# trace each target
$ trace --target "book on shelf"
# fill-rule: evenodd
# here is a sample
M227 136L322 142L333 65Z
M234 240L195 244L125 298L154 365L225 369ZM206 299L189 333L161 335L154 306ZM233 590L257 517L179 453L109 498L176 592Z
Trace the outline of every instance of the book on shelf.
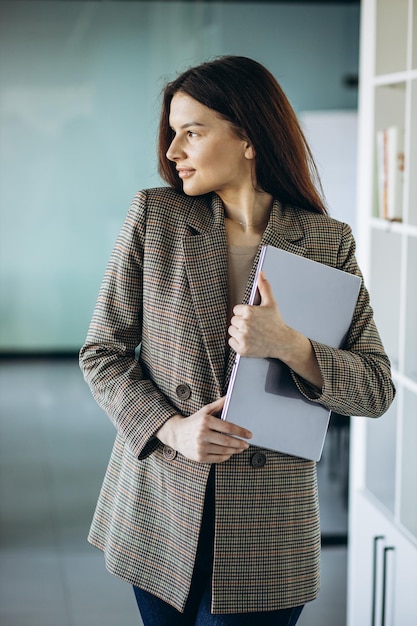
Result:
M377 179L378 201L378 217L392 221L402 221L402 215L403 182L404 176L404 130L396 126L391 126L377 131L376 139L377 141Z

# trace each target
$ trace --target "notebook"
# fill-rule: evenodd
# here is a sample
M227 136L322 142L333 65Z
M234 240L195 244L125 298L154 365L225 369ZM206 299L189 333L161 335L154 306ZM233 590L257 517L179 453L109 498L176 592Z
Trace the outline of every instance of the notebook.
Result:
M318 461L321 456L331 412L323 406L305 398L298 389L287 366L278 360L236 356L221 418L249 429L253 434L250 444L303 458ZM264 271L285 322L311 339L337 348L342 345L351 323L361 284L361 278L275 247L262 246L249 304L256 304L257 282L260 271Z

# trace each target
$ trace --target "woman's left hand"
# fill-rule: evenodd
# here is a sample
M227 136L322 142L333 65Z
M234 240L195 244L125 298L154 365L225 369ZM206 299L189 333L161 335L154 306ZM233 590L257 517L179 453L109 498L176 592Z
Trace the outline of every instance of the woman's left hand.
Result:
M229 346L241 356L263 358L277 358L284 362L295 372L318 389L323 387L323 378L313 349L310 341L306 336L287 325L283 319L269 283L262 272L258 280L258 288L262 302L258 306L238 304L234 307L229 332Z
M290 340L290 329L284 322L274 297L269 283L261 271L257 285L261 299L260 306L237 304L233 310L233 315L229 329L229 346L242 356L263 358L272 357L279 358L277 351L285 350Z

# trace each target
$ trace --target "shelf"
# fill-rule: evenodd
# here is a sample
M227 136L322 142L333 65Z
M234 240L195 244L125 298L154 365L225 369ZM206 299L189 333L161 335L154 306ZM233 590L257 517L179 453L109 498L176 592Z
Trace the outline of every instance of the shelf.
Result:
M385 74L374 77L373 82L375 87L388 87L395 88L399 85L405 85L408 80L410 80L411 76L410 72L406 71L402 71L391 74Z
M370 221L370 226L372 229L384 231L388 233L407 235L412 238L417 238L417 226L404 223L405 222L391 221L376 217L372 217Z
M384 74L374 77L373 82L375 87L381 86L390 87L395 87L396 85L417 79L417 70L405 70L403 71L397 72L390 74Z
M411 575L417 568L417 323L417 81L417 0L362 0L360 97L359 124L361 131L359 142L358 210L357 218L364 268L367 274L375 321L392 366L392 373L397 392L393 403L387 412L378 419L368 419L352 430L351 449L349 536L349 626L365 623L407 626L413 622L415 577ZM391 556L388 565L387 587L380 588L379 564L388 551ZM380 559L376 558L372 546L380 545Z

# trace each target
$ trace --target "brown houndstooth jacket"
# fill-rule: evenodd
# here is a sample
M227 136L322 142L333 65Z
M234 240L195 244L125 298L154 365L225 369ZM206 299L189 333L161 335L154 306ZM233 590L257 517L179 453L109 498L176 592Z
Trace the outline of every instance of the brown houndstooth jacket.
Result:
M234 354L226 356L227 320L227 251L223 206L217 195L190 198L167 187L139 192L133 202L107 268L86 341L80 353L81 368L97 402L105 410L118 431L89 536L90 542L104 551L108 569L117 576L156 595L180 610L184 609L192 574L210 465L193 462L160 443L154 436L162 424L176 412L187 416L225 393ZM320 533L315 463L265 450L266 464L260 468L250 462L256 449L252 448L215 467L215 544L212 611L218 613L265 611L299 605L316 598L319 586ZM312 342L324 380L322 395L318 398L302 380L296 381L302 393L336 412L348 415L378 416L387 410L394 394L389 365L372 318L367 290L362 287L351 327L343 351ZM354 255L354 242L348 226L325 216L281 206L275 202L262 242L359 275ZM245 297L247 302L254 274L252 270ZM140 343L140 354L135 359L135 350Z

